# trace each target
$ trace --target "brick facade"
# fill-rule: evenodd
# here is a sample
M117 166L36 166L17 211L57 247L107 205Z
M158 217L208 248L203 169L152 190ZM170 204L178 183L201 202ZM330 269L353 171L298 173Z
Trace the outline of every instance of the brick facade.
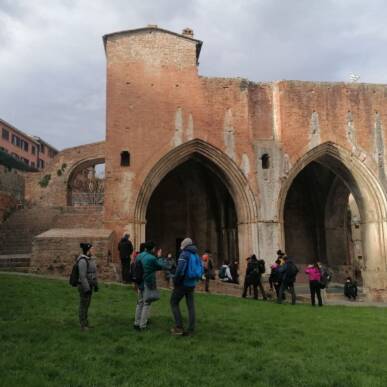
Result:
M312 196L321 197L320 207L310 203L323 218L323 232L332 239L325 244L339 245L337 234L346 229L346 218L349 191L353 194L360 211L364 255L362 273L365 287L370 297L387 298L387 244L386 219L387 213L385 159L387 112L383 108L387 102L386 85L286 81L263 83L254 83L244 79L209 78L198 75L198 57L202 43L188 35L180 35L154 27L106 35L104 39L107 62L107 125L105 142L69 149L59 153L45 173L28 176L26 186L26 197L33 206L63 206L67 204L66 195L67 182L74 168L94 158L106 160L105 200L103 218L104 227L115 232L116 238L125 230L130 232L137 247L146 237L147 210L153 194L164 178L180 165L192 160L199 163L216 175L230 194L235 204L238 251L242 274L245 267L245 257L254 252L270 262L276 250L295 242L286 237L290 226L286 214L292 213L305 223L304 230L308 231L308 219L300 219L309 209L296 208L297 202L287 201L288 193L295 190L297 179L304 172L318 171ZM325 248L321 244L305 256L305 260L312 261L319 258L311 254ZM339 218L333 218L334 203L344 203ZM51 174L49 184L43 188L37 183L47 174ZM56 171L66 164L65 172L60 177ZM299 243L319 244L306 238ZM219 235L227 232L220 223ZM129 158L123 163L124 152L128 152ZM326 184L323 190L317 188L320 183ZM195 224L190 224L186 230L195 229ZM113 260L118 259L113 248Z

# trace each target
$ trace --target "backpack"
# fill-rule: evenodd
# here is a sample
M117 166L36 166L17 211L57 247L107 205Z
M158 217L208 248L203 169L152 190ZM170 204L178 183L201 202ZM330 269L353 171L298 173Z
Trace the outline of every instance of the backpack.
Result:
M143 282L144 276L144 269L141 260L138 259L138 256L137 258L134 264L133 263L132 277L132 281L138 285L139 285Z
M219 278L222 279L226 278L226 268L227 267L223 266L219 269Z
M288 261L287 264L286 276L287 280L291 280L294 281L299 271L297 267L292 261Z
M323 268L320 270L321 276L320 283L320 287L323 289L327 287L327 286L331 280L331 275L329 271L327 269Z
M77 260L73 266L69 279L69 284L74 287L78 286L79 282L79 268L78 264L81 259L87 260L86 261L87 266L87 270L88 272L89 263L87 259L83 256L79 256L77 259Z
M190 253L190 256L188 262L186 274L189 279L201 279L204 273L203 266L202 262L198 254Z
M260 274L264 274L266 270L265 267L265 261L261 259L262 260L258 260L258 267Z

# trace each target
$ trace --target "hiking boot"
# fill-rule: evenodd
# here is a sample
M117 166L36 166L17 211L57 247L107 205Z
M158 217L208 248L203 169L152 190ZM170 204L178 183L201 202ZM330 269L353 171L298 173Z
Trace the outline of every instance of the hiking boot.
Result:
M181 336L185 333L184 332L182 328L179 328L175 327L171 329L171 334L174 336Z

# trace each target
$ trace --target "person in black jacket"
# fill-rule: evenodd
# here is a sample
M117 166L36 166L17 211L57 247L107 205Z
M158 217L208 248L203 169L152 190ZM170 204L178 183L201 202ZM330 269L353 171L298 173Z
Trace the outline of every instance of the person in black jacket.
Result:
M119 254L120 254L122 273L122 281L123 283L127 283L131 282L130 275L130 270L131 256L133 252L133 247L132 243L129 239L130 235L126 233L124 233L124 234L118 245Z
M262 293L263 299L265 300L267 299L261 281L261 272L259 263L256 256L253 254L250 258L247 266L243 292L242 297L244 298L246 297L249 286L253 286L254 299L258 299L258 285Z
M289 291L291 295L292 305L296 304L296 296L295 292L294 285L298 271L297 267L294 263L291 257L285 255L284 260L284 264L278 268L278 272L280 276L281 284L279 290L277 299L277 303L282 303L284 296L285 290Z

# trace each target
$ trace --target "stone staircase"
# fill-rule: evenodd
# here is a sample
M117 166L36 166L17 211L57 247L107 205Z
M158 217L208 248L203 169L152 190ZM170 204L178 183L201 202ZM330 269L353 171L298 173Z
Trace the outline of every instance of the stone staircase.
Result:
M29 270L31 258L30 254L11 254L9 255L0 255L0 271L28 272Z
M27 257L29 257L32 251L32 243L34 237L50 229L55 228L69 229L76 228L102 228L103 211L101 207L84 207L46 208L36 208L31 208L21 209L13 213L4 223L0 224L0 270L24 271L28 271Z
M32 250L32 243L33 237L49 229L53 223L56 216L60 214L60 209L48 209L34 208L32 209L21 209L13 213L5 222L0 225L0 255L30 254Z

